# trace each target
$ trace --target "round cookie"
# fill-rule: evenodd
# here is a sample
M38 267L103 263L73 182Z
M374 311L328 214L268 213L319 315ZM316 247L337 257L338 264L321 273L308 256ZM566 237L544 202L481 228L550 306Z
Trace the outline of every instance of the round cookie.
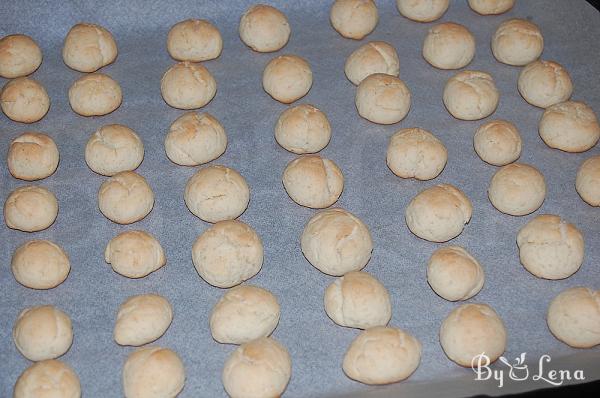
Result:
M397 131L390 139L389 144L387 149L386 162L391 171L396 175L402 178L415 178L419 180L429 180L435 178L441 173L445 166L447 161L447 150L443 143L428 131L420 128L407 128Z
M147 216L152 209L154 204L154 194L144 177L132 171L124 171L114 175L101 184L99 191L98 198L99 208L103 215L113 222L121 224L130 224L140 220Z
M282 112L275 127L275 138L278 144L290 152L298 154L316 153L326 147L330 140L331 136L331 127L329 121L324 113L312 105L306 104L302 104L297 106L289 108Z
M207 20L197 19L187 19L172 26L167 37L167 49L171 57L179 61L200 62L217 58L221 54L223 46L222 38L218 29Z
M43 118L49 110L50 104L50 100L45 89L40 83L33 79L25 77L20 77L7 82L2 89L0 96L0 106L5 115L10 119L16 122L29 123L37 122Z
M582 102L574 101L568 101L557 104L551 106L545 110L539 123L538 131L542 139L549 147L568 152L583 152L595 146L600 137L600 127L596 116L593 110L587 105Z
M312 72L309 63L304 59L295 55L281 55L271 60L264 69L262 82L264 90L274 99L285 104L291 103L305 96L309 91L312 85Z
M201 63L180 62L170 67L164 74L161 80L161 94L165 102L172 107L185 110L201 108L208 104L215 96L217 89L217 85L216 81L209 71Z
M59 161L59 152L55 143L52 138L45 134L33 132L25 132L13 140L10 145L7 158L8 168L13 177L28 181L43 179L51 175L56 171Z
M344 357L342 366L345 374L350 378L359 382L373 385L394 383L408 378L418 367L421 359L421 344L417 339L403 330L391 327L379 326L364 330L353 340Z
M119 345L140 346L156 340L164 334L172 322L173 316L173 310L171 305L167 299L157 294L144 294L130 297L120 305L117 315L113 335L115 340Z
M208 113L187 112L175 120L171 125L164 144L167 157L174 163L185 166L195 166L209 162L218 158L225 152L227 145L227 135L222 125L215 117Z
M584 287L574 287L563 291L552 300L548 309L547 318L547 323L551 332L556 338L572 347L579 348L590 348L600 344L600 292Z
M116 59L118 50L116 43L111 33L106 29L99 25L86 23L81 23L73 26L68 33L65 39L62 52L64 63L69 67L80 72L94 72L103 67L112 63Z
M40 48L36 42L29 36L21 34L8 35L0 39L0 77L11 79L29 75L38 69L42 62L42 53Z
M225 220L231 220L240 216L246 209L249 203L250 195L249 187L243 177L236 171L230 168L219 165L213 165L201 169L194 174L188 181L185 189L184 198L186 205L192 214L204 221L212 223Z
M440 342L443 349L448 358L463 367L471 367L474 360L483 353L489 358L490 363L496 361L506 349L507 332L502 320L492 308L485 304L476 304L470 303L461 305L450 312L441 325L440 334Z
M260 52L272 52L282 49L287 43L291 33L291 29L286 15L274 7L262 4L256 4L247 9L240 19L239 30L239 34L242 41L249 47L255 51Z
M11 192L4 205L4 217L6 224L9 228L27 232L35 232L43 230L47 228L53 224L58 214L58 202L55 195L44 187L29 185L20 187Z
M12 273L17 281L24 286L34 289L51 289L61 284L67 277L70 271L70 261L65 251L59 246L48 240L30 240L18 247L15 251L12 257L11 264Z
M381 73L399 77L399 59L396 51L394 47L387 43L382 41L373 41L363 45L356 50L347 58L344 69L346 77L355 85L359 85L361 81L370 75L377 73Z
M214 307L210 316L210 327L212 336L217 342L225 344L242 344L263 337L269 336L276 329L280 316L280 306L275 296L267 290L259 287L248 285L240 285L231 289L224 294Z
M13 391L13 398L81 398L81 388L79 378L73 369L65 363L58 360L51 359L35 363L28 367L18 378Z
M400 14L409 19L419 22L431 22L440 18L445 13L449 6L450 2L449 0L396 0L396 4Z
M61 356L68 351L72 344L73 338L73 334L71 322L69 316L59 309L50 305L45 305L27 308L20 313L15 323L13 330L13 339L16 347L23 356L32 361L38 361L57 358Z
M585 250L585 245L583 235L574 225L555 215L544 214L534 218L519 230L517 237L520 261L529 272L540 278L555 280L567 278L579 270L583 262Z
M485 123L478 128L474 136L474 147L475 151L484 162L497 166L504 166L517 160L520 156L522 148L522 140L518 129L510 122L503 120L494 120Z
M429 260L427 267L427 281L436 294L445 299L451 301L466 300L476 295L482 289L484 282L484 273L483 269L477 260L463 248L459 246L447 246L438 249L433 253Z
M222 374L223 385L228 395L232 398L261 397L278 397L282 395L290 379L292 369L290 356L286 348L274 339L267 337L263 337L241 345L226 360Z
M472 10L482 15L496 15L504 13L510 10L514 5L516 0L468 0L468 4Z
M293 160L288 164L284 171L282 179L285 190L293 201L302 206L313 208L325 208L334 204L339 198L342 193L344 185L344 178L342 172L334 162L318 155L304 155Z
M379 19L377 6L373 0L336 0L333 5L330 11L330 21L334 29L342 36L351 39L360 40L372 32L375 28Z
M142 142L138 135L131 129L124 125L118 124L111 124L100 127L89 139L85 148L85 159L87 164L91 170L99 174L107 176L112 176L123 171L134 171L141 163L144 156L144 147Z
M253 277L260 271L263 261L263 244L257 233L249 226L241 221L233 220L219 221L203 232L196 240L192 248L192 257L193 263L199 275L209 284L222 288L228 288L239 284Z
M341 326L362 329L367 329L376 326L386 326L392 316L390 296L384 285L374 277L365 272L352 271L337 279L328 286L324 295L324 305L327 315L337 324Z
M520 163L513 163L502 167L495 173L491 180L488 190L488 196L493 206L498 210L503 213L515 216L521 216L529 214L538 209L544 201L546 193L546 185L544 177L539 170L532 166Z
M465 120L477 120L482 119L494 113L498 105L500 95L497 89L493 78L487 72L466 70L460 72L449 79L445 86L443 94L443 101L445 106L451 115L458 119Z
M578 170L576 180L576 189L581 198L587 203L592 206L599 207L600 205L600 155L589 158L582 163Z
M70 105L74 112L82 116L100 116L108 114L117 109L122 104L122 93L120 84L107 75L100 73L91 73L83 76L75 81L70 88L68 94Z
M544 45L543 37L538 26L533 23L523 19L509 19L500 24L492 38L491 45L493 55L499 62L510 65L517 66L524 66L538 59L542 53Z
M424 42L422 52L423 57L428 63L437 68L446 70L453 69L459 69L469 64L472 60L475 54L475 39L472 33L464 26L456 23L448 22L436 25L429 30Z
M462 191L450 184L439 184L431 187L422 191L412 199L405 211L405 219L408 227L412 233L423 239L434 242L444 242L450 240L459 235L470 220L472 215L472 204L468 198Z
M552 105L568 100L571 96L573 89L572 82L568 73L560 64L552 61L537 60L529 64L521 71L518 81L518 89L523 98L532 105L542 108L546 108Z
M123 382L124 394L126 398L146 398L150 397L159 398L174 398L180 393L184 386L185 382L185 370L183 362L175 352L169 349L156 346L148 346L136 350L129 355L123 367Z
M357 89L355 99L355 104L360 116L372 122L380 124L391 124L398 123L407 116L411 106L411 92L404 82L397 77L378 73L369 76L362 80Z
M105 261L112 266L113 270L119 274L131 278L139 278L144 277L160 268L166 264L166 258L162 247L157 239L151 235L143 231L137 230L133 230L120 233L109 242L105 250Z
M327 275L340 276L352 271L358 271L366 266L370 258L373 247L373 242L368 227L358 218L349 212L339 208L335 208L317 212L306 225L301 236L301 249L307 260L316 268Z

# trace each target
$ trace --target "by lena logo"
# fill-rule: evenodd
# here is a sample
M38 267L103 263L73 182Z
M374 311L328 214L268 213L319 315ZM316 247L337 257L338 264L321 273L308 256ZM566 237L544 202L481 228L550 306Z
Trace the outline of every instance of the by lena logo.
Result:
M499 368L495 369L490 368L490 359L484 352L472 358L471 366L476 375L475 380L497 380L499 389L503 387L507 376L512 381L520 381L527 380L531 377L532 381L542 381L555 386L561 386L565 381L574 380L586 380L582 369L573 371L567 370L547 370L547 366L551 361L550 355L544 354L539 358L537 372L530 373L529 365L525 364L526 353L521 353L512 364L502 355L498 360L505 365L508 369Z

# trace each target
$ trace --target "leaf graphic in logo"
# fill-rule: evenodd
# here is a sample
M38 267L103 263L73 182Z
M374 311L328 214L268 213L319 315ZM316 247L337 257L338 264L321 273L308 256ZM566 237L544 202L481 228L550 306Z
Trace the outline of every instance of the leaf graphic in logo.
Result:
M515 365L510 368L509 377L513 380L519 381L527 379L529 374L528 370L528 366L525 362L526 353L524 351L519 357L515 358ZM520 376L517 374L520 373Z

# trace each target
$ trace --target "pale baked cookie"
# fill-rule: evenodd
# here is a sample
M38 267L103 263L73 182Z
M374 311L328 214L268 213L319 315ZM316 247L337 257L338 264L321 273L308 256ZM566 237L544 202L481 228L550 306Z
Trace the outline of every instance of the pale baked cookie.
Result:
M42 119L48 111L50 106L50 100L45 89L40 83L33 79L25 77L21 77L7 82L2 89L0 96L0 106L5 115L10 119L17 122L28 123L36 122Z
M512 163L501 168L495 173L491 180L488 190L488 196L493 206L501 212L507 214L515 216L521 216L529 214L538 209L542 204L545 198L546 192L546 185L544 177L541 172L532 166L520 163Z
M440 69L459 69L469 64L472 60L475 54L475 39L472 33L464 26L456 23L448 22L436 25L429 30L424 42L422 52L424 59L433 66Z
M107 176L112 176L123 171L134 171L141 163L144 156L144 146L139 136L131 129L124 125L118 124L111 124L100 127L95 133L91 135L86 145L85 152L85 159L87 164L91 170L99 174Z
M584 152L595 146L600 137L600 127L596 116L594 112L589 106L582 102L574 101L567 101L562 103L556 104L551 106L545 110L539 123L538 131L542 139L549 147L558 149L568 152Z
M544 45L543 37L538 26L533 23L523 19L510 19L503 22L497 29L492 38L491 45L493 55L498 61L509 65L518 66L523 66L538 59L542 53Z
M100 116L108 114L117 109L122 104L122 93L120 84L107 75L100 73L91 73L83 76L74 82L70 88L68 94L71 107L75 113L84 116Z
M350 378L359 382L373 385L395 383L407 378L418 368L421 358L421 343L411 335L400 329L391 327L379 326L362 331L353 341L344 356L342 368L345 374Z
M111 33L106 29L99 25L86 23L81 23L73 26L68 33L65 39L62 54L65 64L72 69L82 72L94 72L103 67L112 63L116 59L118 51L116 43Z
M204 280L211 285L223 288L228 288L239 284L253 277L260 271L263 261L263 244L257 233L249 226L241 221L233 220L227 220L218 222L203 232L196 240L192 248L192 260L197 271Z
M477 260L463 248L459 246L447 246L438 249L433 253L429 260L427 267L427 281L436 294L445 299L451 301L466 300L476 295L482 289L484 282L484 273L483 269Z
M81 398L81 388L79 378L73 369L62 361L50 359L37 362L28 367L18 378L13 391L13 398Z
M411 92L404 82L397 77L378 73L369 76L362 80L357 89L355 99L355 104L360 116L372 122L382 124L391 124L398 123L407 116L411 106Z
M17 188L8 196L4 205L4 218L7 226L12 229L20 230L26 232L35 232L43 230L47 228L53 224L58 214L58 202L55 195L44 187L29 185Z
M485 123L478 128L474 136L474 147L475 151L484 162L497 166L504 166L517 160L520 156L522 148L522 140L518 129L510 122L503 120L494 120Z
M70 262L66 252L59 246L48 240L30 240L18 247L15 251L12 257L11 264L12 273L17 281L28 288L37 289L51 289L61 284L67 277L70 271Z
M600 292L584 287L575 287L563 291L552 300L548 309L547 318L547 323L551 332L556 338L572 347L579 348L590 348L600 344Z
M447 150L443 143L428 131L420 128L407 128L397 131L390 139L389 144L387 149L386 162L391 171L396 175L402 178L415 178L419 180L429 180L435 178L441 173L445 166L447 161Z
M266 289L250 285L241 285L233 288L225 293L219 300L212 310L210 317L210 327L212 336L217 342L225 344L242 344L261 337L268 337L276 329L280 316L280 307L276 297Z
M516 0L468 0L469 6L476 12L482 15L495 15L504 13L510 10L514 5Z
M274 7L262 4L256 4L247 9L240 19L239 30L239 34L242 41L249 47L255 51L260 52L271 52L276 51L284 47L287 43L291 33L291 29L286 15Z
M471 367L473 362L483 353L488 357L490 362L494 362L502 355L506 348L507 334L503 321L489 305L468 303L455 308L443 321L440 331L440 343L448 358L461 366Z
M334 162L318 155L304 155L293 160L288 164L284 171L282 179L285 190L293 201L302 206L313 208L325 208L334 204L338 199L342 193L344 186L344 178L341 170Z
M173 310L171 305L167 299L157 294L144 294L130 297L120 305L117 315L113 335L115 340L119 345L140 346L156 340L164 334L172 322L173 316Z
M472 205L469 199L462 191L450 184L440 184L421 191L418 195L414 197L408 205L405 212L405 218L408 228L417 236L423 239L434 242L445 242L459 235L470 220L472 215Z
M113 222L121 224L130 224L140 220L147 216L152 209L154 204L154 193L143 176L131 171L125 171L116 174L105 181L100 187L98 197L99 208L103 215Z
M156 346L148 346L136 350L129 355L124 365L122 375L124 394L126 398L174 398L180 393L184 386L185 382L185 370L184 365L180 357L173 351L169 349Z
M449 0L396 0L396 4L400 14L409 19L419 22L431 22L440 18L445 13L449 6L450 2Z
M13 330L13 339L16 347L23 356L32 361L38 361L57 358L61 356L68 351L72 344L73 338L73 334L71 322L69 316L59 309L50 305L44 305L27 308L20 313L15 323Z
M351 39L360 40L372 32L375 28L379 19L377 6L373 0L336 0L333 5L330 11L330 21L334 29L342 36Z
M172 26L168 34L167 41L167 49L171 57L179 61L185 61L196 62L205 61L217 58L221 53L223 46L222 38L218 28L206 20L198 19L187 19Z
M56 171L59 161L59 152L55 143L52 138L45 134L33 132L25 132L13 140L10 145L7 158L8 168L11 174L16 178L29 181L37 180L45 178L51 175Z
M109 242L105 250L105 261L111 265L114 271L124 276L131 278L139 278L144 277L160 268L166 264L166 258L162 247L157 239L144 231L133 230L120 233Z
M267 337L263 337L241 345L226 360L222 374L223 385L228 395L232 398L263 397L278 397L282 395L290 379L292 369L290 356L286 348L274 339Z
M189 166L194 166L206 163L216 159L222 155L225 151L227 146L227 135L221 123L215 117L208 113L187 112L175 120L171 125L164 144L167 157L173 162L180 165Z
M498 105L500 93L497 89L493 77L487 73L480 71L464 70L451 77L446 83L443 94L443 101L445 106L451 115L458 119L465 120L477 120L482 119L494 113Z
M201 169L192 176L188 181L185 189L184 198L186 205L192 214L204 221L212 223L225 220L231 220L240 216L246 209L249 203L250 195L249 187L244 178L236 171L230 168L219 165L213 165Z
M546 108L552 105L568 100L571 96L573 89L571 78L566 70L558 62L538 60L531 63L521 70L518 80L518 89L523 98L529 103L540 108Z
M309 63L304 59L295 55L281 55L271 60L264 69L262 82L264 90L274 99L283 103L288 104L300 99L308 93L312 85L312 72Z
M366 266L371 256L373 248L373 242L368 227L357 217L345 210L338 208L334 208L318 212L312 217L306 225L301 236L301 249L307 260L316 268L322 272L334 276L340 276L352 271L358 271Z
M585 250L585 243L582 233L572 224L556 215L544 214L534 218L519 230L517 237L520 261L529 272L540 278L556 280L566 278L578 271L583 262Z
M359 85L361 81L370 75L377 73L381 73L399 77L399 59L396 51L394 47L387 43L382 41L373 41L363 45L356 50L347 58L344 69L346 77L355 85Z
M331 127L329 121L324 113L312 105L306 104L302 104L297 106L289 108L282 112L275 127L275 138L278 144L288 151L298 154L316 153L326 147L330 140L331 136Z
M217 89L217 85L216 81L210 72L201 63L180 62L170 67L164 74L161 80L161 93L165 102L172 107L185 110L201 108L209 103L215 96Z
M576 190L583 200L590 205L596 207L600 206L600 155L586 159L581 165L578 170L576 180Z
M7 79L11 79L29 75L38 69L42 62L42 53L40 48L36 42L29 36L21 34L5 35L0 41L0 76Z
M327 315L337 324L341 326L362 329L367 329L376 326L386 326L392 316L390 296L384 285L374 277L365 272L354 271L347 273L330 284L327 288L324 295L324 305Z

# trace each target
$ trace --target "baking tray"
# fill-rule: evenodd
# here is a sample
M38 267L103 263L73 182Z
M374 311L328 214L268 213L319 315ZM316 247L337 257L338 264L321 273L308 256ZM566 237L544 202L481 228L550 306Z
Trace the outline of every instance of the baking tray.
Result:
M438 245L412 236L404 221L404 208L419 191L443 181L457 185L474 204L473 219L452 243L466 247L484 266L487 280L480 294L468 301L492 304L508 326L507 358L511 361L525 351L534 368L543 354L551 355L554 367L584 368L587 381L600 378L600 349L574 350L553 338L546 326L545 313L550 300L563 289L580 285L600 289L600 210L584 203L573 188L577 167L585 159L600 152L599 146L583 154L570 154L547 148L536 132L542 111L526 103L515 89L520 68L500 64L492 56L489 43L494 30L504 20L516 16L538 23L546 41L543 57L564 64L574 80L574 96L600 113L600 14L582 0L556 1L519 0L512 10L500 16L480 16L469 9L465 1L454 1L440 22L453 21L466 25L477 38L477 54L468 68L491 72L501 94L499 107L491 117L514 121L524 140L520 161L537 166L545 175L549 191L542 207L532 215L521 217L504 216L492 207L485 191L496 168L479 160L472 147L473 132L482 122L456 121L444 108L441 95L445 83L455 72L436 70L421 58L421 46L430 24L414 23L400 16L393 1L377 1L381 20L374 32L361 42L342 38L328 23L330 1L267 1L287 14L293 31L285 49L273 54L254 53L240 41L237 31L239 17L252 1L80 1L4 1L0 6L0 35L22 32L32 36L43 48L44 62L33 76L46 87L53 103L47 116L38 123L24 126L0 115L0 154L5 157L10 141L25 130L39 130L55 138L62 159L56 173L39 183L57 194L60 210L55 224L45 231L29 234L0 227L0 396L10 396L15 379L30 363L17 352L10 335L14 320L24 307L48 303L58 306L72 317L75 343L63 358L80 376L84 397L121 397L121 368L132 347L119 347L111 338L118 305L130 295L154 292L166 296L174 306L174 323L156 343L175 350L184 360L188 379L180 397L225 397L221 381L222 364L236 346L215 343L207 326L210 310L225 291L208 285L197 274L191 262L191 247L197 236L209 226L189 213L183 201L184 185L197 168L177 166L167 159L162 143L169 126L183 111L167 107L160 95L160 77L173 62L166 51L166 35L172 24L187 18L209 18L223 34L224 50L218 59L204 63L218 81L218 95L203 109L221 120L230 139L226 153L214 162L236 168L251 185L251 202L241 219L255 228L264 241L265 259L262 271L248 282L271 290L281 302L281 321L273 335L290 350L294 372L285 395L293 397L352 395L359 396L497 394L550 386L542 381L506 382L502 389L495 380L475 381L472 370L460 368L446 358L437 340L441 321L457 304L439 298L426 283L426 262ZM380 279L391 292L393 313L390 325L405 329L423 342L422 364L407 382L381 387L369 387L346 378L340 367L345 350L360 331L336 326L323 312L323 291L333 278L319 272L305 260L298 245L303 226L316 211L298 206L289 199L280 181L284 167L295 156L278 147L272 134L277 119L286 106L271 99L260 86L265 63L280 53L299 54L311 63L315 81L308 95L296 103L311 103L324 111L332 123L333 138L322 154L338 163L345 176L345 190L337 205L357 214L370 228L374 241L373 255L365 270ZM101 215L97 207L97 190L105 178L93 173L84 162L84 145L92 132L108 123L122 123L136 130L145 144L145 159L137 171L146 178L157 196L154 209L144 220L129 226L116 225ZM61 59L62 40L72 25L81 21L99 23L113 32L120 51L115 63L101 70L120 82L125 100L117 111L102 117L83 118L71 111L67 98L68 86L81 75L65 66ZM355 87L343 76L345 57L368 40L385 40L396 47L400 58L400 76L412 90L412 108L407 118L397 125L380 126L359 118L354 106ZM518 229L537 214L558 213L583 231L587 249L582 269L570 278L559 281L537 280L520 265L515 240ZM384 164L388 139L397 129L414 126L431 130L448 147L449 161L441 175L432 181L403 180L393 175ZM10 259L15 247L32 238L54 240L70 255L72 270L66 282L49 291L35 291L17 284L10 271ZM102 258L105 245L118 232L139 228L156 235L165 249L168 265L141 280L131 280L114 273ZM0 174L0 201L24 182L14 179L3 165Z

